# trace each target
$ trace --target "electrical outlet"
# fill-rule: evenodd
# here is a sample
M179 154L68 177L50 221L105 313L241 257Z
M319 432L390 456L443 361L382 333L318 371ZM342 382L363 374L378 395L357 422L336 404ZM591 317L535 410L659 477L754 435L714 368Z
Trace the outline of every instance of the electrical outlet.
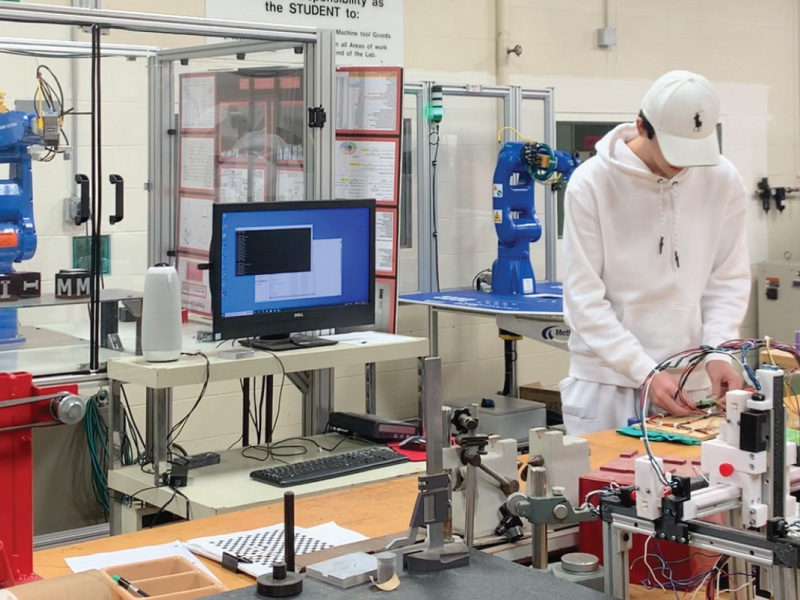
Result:
M75 196L63 199L63 217L65 222L75 226L75 219L78 215L80 211L80 198Z
M597 45L601 48L607 48L615 46L617 43L617 33L615 28L609 27L596 29L597 37Z

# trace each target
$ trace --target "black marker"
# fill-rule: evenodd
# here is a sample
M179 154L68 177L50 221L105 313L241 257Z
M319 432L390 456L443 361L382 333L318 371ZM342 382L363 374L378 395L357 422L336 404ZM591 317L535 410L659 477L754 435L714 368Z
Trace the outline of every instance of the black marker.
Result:
M150 595L143 591L133 584L127 580L117 575L113 575L112 579L124 588L142 597L150 597Z

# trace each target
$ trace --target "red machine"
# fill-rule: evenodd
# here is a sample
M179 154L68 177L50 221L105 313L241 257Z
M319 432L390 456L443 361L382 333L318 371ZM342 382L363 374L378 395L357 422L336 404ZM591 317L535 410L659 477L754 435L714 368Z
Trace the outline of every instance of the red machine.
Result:
M648 561L658 580L663 583L667 581L660 558L669 563L673 580L686 581L700 573L705 573L713 567L716 557L694 551L688 546L666 541L652 540L648 549ZM614 482L622 486L634 484L634 460L639 456L636 450L621 454L619 458L581 477L579 481L579 497L584 498L590 491L602 489ZM587 552L603 558L602 533L602 524L599 520L579 524L579 548L581 552ZM637 534L633 538L633 544L629 553L630 561L630 583L637 583L653 578L643 558L646 536ZM695 477L700 466L699 458L693 461L685 458L674 458L664 457L664 469L680 476Z
M0 587L7 587L40 579L33 573L32 428L63 424L75 424L85 416L85 402L77 396L77 385L68 385L38 388L34 385L31 374L24 372L0 373Z

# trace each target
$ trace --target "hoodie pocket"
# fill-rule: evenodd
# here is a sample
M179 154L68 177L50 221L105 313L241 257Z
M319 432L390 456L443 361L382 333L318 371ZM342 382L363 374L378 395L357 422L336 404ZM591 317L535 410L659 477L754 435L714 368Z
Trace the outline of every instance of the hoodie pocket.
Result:
M587 421L595 421L598 419L599 411L597 399L594 392L598 389L599 385L595 383L589 383L578 380L572 377L567 377L559 382L559 390L561 398L562 408L562 412L568 416Z
M702 320L699 305L651 304L636 304L625 306L621 322L638 340L648 356L657 361L663 361L678 352L698 346L702 341Z

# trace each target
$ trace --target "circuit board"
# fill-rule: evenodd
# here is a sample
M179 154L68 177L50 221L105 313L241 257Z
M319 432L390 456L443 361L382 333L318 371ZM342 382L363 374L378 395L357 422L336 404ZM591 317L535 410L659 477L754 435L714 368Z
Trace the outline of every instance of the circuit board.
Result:
M679 435L694 439L699 442L710 440L717 437L720 425L726 421L724 412L708 415L668 416L653 416L648 419L647 427L648 433L657 432L669 435Z

